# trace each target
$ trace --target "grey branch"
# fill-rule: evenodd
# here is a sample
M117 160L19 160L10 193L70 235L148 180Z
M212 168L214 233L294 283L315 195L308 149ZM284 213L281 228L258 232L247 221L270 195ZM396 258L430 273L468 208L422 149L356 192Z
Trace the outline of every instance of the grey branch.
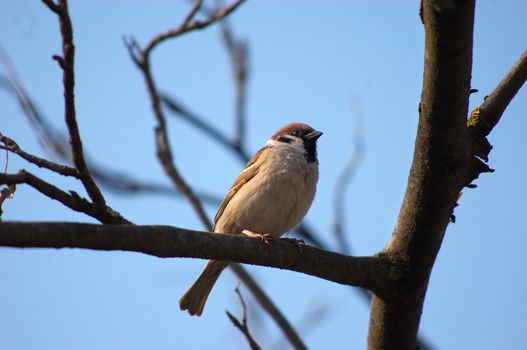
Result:
M2 222L0 226L0 246L27 248L78 248L109 251L126 251L139 252L162 258L197 258L230 261L272 267L300 272L341 284L359 286L376 291L381 294L388 293L391 285L387 272L389 268L382 257L352 257L311 247L306 245L300 252L295 245L288 241L277 240L269 247L258 240L239 235L221 234L197 231L168 226L104 225L61 222Z
M517 61L489 96L486 96L482 104L472 112L467 123L468 130L471 141L472 153L477 157L488 163L488 156L492 148L486 137L498 123L506 108L519 90L527 80L527 50L525 50ZM479 168L475 168L475 173L469 174L471 181L478 177L480 172L489 170L475 159L474 161Z
M485 98L479 109L479 115L473 126L477 131L485 137L489 134L499 121L505 110L521 87L523 86L527 79L527 50L525 50L507 74L500 82L490 95Z
M345 209L345 196L347 188L357 171L364 157L365 149L365 143L362 122L363 117L362 112L356 104L352 104L353 136L353 147L347 162L344 166L334 188L334 212L333 229L340 252L350 255L351 253L349 242L346 234L345 223L346 214Z
M244 266L235 263L228 265L236 275L251 292L256 300L260 305L271 317L277 324L284 334L286 338L295 349L305 349L306 347L298 334L284 315L279 308L275 305L261 288L249 274Z
M52 58L57 61L63 72L63 77L65 108L65 120L70 136L70 143L73 162L79 174L79 177L91 199L95 202L103 206L105 205L105 199L92 177L85 160L81 138L76 118L75 97L74 89L75 83L74 65L75 51L75 47L73 41L73 31L68 9L68 4L66 0L60 0L58 4L48 0L42 1L54 12L56 13L59 19L62 39L62 57L56 55Z
M0 174L0 185L5 184L9 185L26 184L32 187L47 197L56 200L72 210L83 213L96 219L103 223L112 224L126 224L130 223L117 212L105 205L90 202L72 191L67 193L27 171L21 170L15 174Z
M238 287L234 290L238 296L240 303L242 307L242 319L241 321L233 315L227 310L226 313L229 319L238 330L240 330L247 340L252 350L260 350L261 348L255 340L251 334L248 328L247 319L247 310L245 302Z
M40 158L30 154L21 149L17 143L9 137L5 136L0 133L0 142L4 143L4 147L0 145L0 149L4 149L10 152L14 153L18 155L25 160L40 167L45 168L52 171L65 176L70 176L74 177L78 179L79 175L76 169L68 166L55 163L46 159Z

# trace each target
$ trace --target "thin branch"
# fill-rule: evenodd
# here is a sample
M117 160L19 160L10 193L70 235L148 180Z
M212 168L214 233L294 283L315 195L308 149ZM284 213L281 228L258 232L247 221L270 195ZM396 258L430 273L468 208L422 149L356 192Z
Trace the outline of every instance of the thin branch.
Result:
M175 115L178 116L212 139L225 148L233 152L244 162L248 162L251 157L243 148L236 147L235 143L226 136L218 129L215 128L202 117L193 112L179 101L175 98L164 93L160 95L160 99L166 108Z
M255 299L277 324L284 334L287 339L294 348L298 350L305 349L307 348L298 334L291 324L276 305L271 300L259 286L242 265L231 263L229 266L237 276L251 292Z
M149 56L150 52L159 44L168 39L175 38L183 34L191 31L204 29L229 15L241 5L246 0L238 0L230 5L220 10L205 20L190 22L197 11L195 4L194 6L180 26L176 28L160 34L153 38L147 45L143 51L143 56ZM195 1L194 4L198 2L201 3L201 1Z
M71 155L68 149L67 141L64 135L56 131L53 127L43 116L32 100L21 82L18 78L17 73L11 61L5 52L0 46L0 61L4 67L7 73L7 78L0 76L0 82L2 87L14 94L24 114L38 135L40 143L47 152L63 160L68 163L72 163Z
M483 136L487 136L498 123L505 110L517 93L527 80L527 50L525 50L509 71L489 96L488 95L479 107L479 116L473 120L469 120L468 127L474 129Z
M488 156L492 148L486 137L498 123L505 110L521 87L523 86L527 79L527 50L525 50L513 66L489 96L486 96L482 104L471 113L467 123L468 130L472 145L472 152L478 158L488 162ZM488 167L474 159L475 167L469 177L470 182L477 178L481 172L489 171Z
M6 246L24 248L81 248L85 249L139 252L163 258L197 258L230 261L279 268L303 273L341 284L360 286L377 290L382 294L389 291L391 284L386 272L389 267L382 257L353 257L322 250L306 245L300 253L295 244L282 240L276 240L270 247L257 240L241 235L212 233L167 226L105 225L62 222L2 222L0 226L0 246Z
M16 184L12 184L7 186L0 189L0 222L2 221L2 217L3 211L2 206L5 200L7 199L11 199L13 198L16 191Z
M79 177L77 170L68 166L55 163L45 159L37 157L26 152L21 149L15 141L5 136L0 133L0 142L4 143L5 147L0 145L0 149L4 149L8 151L16 154L27 161L38 166L38 167L45 168L52 171L65 176L69 176L74 177L78 179Z
M193 30L203 29L225 17L237 8L245 0L240 0L225 8L218 11L207 19L203 21L191 21L201 5L201 1L197 0L189 13L179 27L154 37L143 50L139 49L137 43L133 39L125 43L131 56L134 60L143 74L157 123L156 130L156 134L157 154L165 172L167 174L179 191L185 195L193 207L201 221L207 227L211 227L211 223L208 218L198 198L196 197L191 188L182 177L174 163L171 149L166 129L166 119L160 105L160 97L151 72L150 63L150 54L155 47L162 42L170 38L175 38L183 34Z
M354 110L352 114L353 120L353 134L352 138L353 144L352 152L341 173L337 180L334 191L334 211L335 215L334 220L333 229L340 252L350 255L350 247L345 230L345 201L346 189L357 171L359 166L363 159L365 150L364 134L362 124L362 112L353 103L352 107Z
M246 123L247 88L248 66L248 57L249 53L247 43L241 40L236 39L232 33L232 29L227 21L221 21L220 26L224 44L230 59L235 89L235 99L234 103L235 117L235 137L232 143L234 147L241 150L245 149Z
M73 39L73 31L68 9L68 4L66 0L60 0L58 5L49 0L42 1L54 12L59 16L60 28L62 39L62 47L63 55L62 57L55 55L53 57L59 64L63 71L63 76L65 107L65 120L69 132L71 151L74 164L79 173L80 179L84 186L88 194L93 201L101 205L105 205L105 200L100 190L95 183L85 162L82 143L76 119L75 100L74 88L75 84L74 66L75 50Z
M61 9L59 5L58 5L52 0L42 0L45 5L53 12L57 14L59 14Z
M43 149L52 157L63 161L69 164L72 163L71 155L68 150L68 141L64 134L55 129L47 120L45 116L37 107L22 84L17 77L17 73L7 55L0 46L0 61L4 66L8 74L7 78L0 75L0 86L14 94L21 108L37 135ZM138 179L130 175L110 169L97 163L90 155L85 152L85 156L90 172L96 181L106 189L121 194L160 194L181 197L181 193L176 190L171 186ZM210 194L197 191L197 196L205 203L212 206L218 206L222 199ZM62 175L70 176L70 170L66 170ZM75 171L75 175L71 175L72 176L78 177L75 168L67 167ZM26 160L32 162L27 156ZM63 165L58 165L58 167L63 167ZM44 162L48 161L43 159Z
M193 5L190 12L187 15L183 21L181 25L181 27L186 27L191 21L200 9L202 5L202 0L194 0Z
M247 323L247 310L245 302L238 287L234 290L237 294L241 304L242 308L242 321L239 320L227 310L226 313L228 317L235 327L240 330L247 340L252 350L260 350L261 348L250 333Z
M319 303L321 302L320 298L315 298L317 299L307 304L309 305L306 309L304 314L300 320L296 322L296 327L302 331L302 333L311 335L315 329L321 325L327 324L327 317L325 317L329 310L327 305L323 305ZM283 339L280 339L269 348L275 350L285 348Z
M72 191L68 194L55 186L24 170L20 170L17 174L0 174L0 184L27 184L51 199L56 200L72 210L83 213L96 219L102 223L113 224L129 224L130 222L122 217L120 214L108 207L96 203L92 203L81 197L76 193Z
M174 196L179 199L183 198L182 194L169 184L164 184L138 179L130 175L123 173L99 165L89 160L88 165L93 176L102 187L108 190L121 195L127 195L148 194L155 195ZM204 204L215 207L220 205L222 198L212 194L201 191L195 191L196 195Z

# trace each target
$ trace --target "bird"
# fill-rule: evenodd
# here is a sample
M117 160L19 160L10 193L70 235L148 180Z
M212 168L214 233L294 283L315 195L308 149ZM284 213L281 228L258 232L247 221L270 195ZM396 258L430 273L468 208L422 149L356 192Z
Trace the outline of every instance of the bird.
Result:
M215 216L212 233L241 234L259 239L267 244L298 226L310 207L314 198L319 174L317 152L317 141L322 133L303 123L288 123L279 129L251 159L237 178L221 203ZM188 312L192 316L201 316L208 297L221 272L229 265L227 261L209 260L197 279L179 301L180 310ZM285 238L302 245L303 241L290 238Z

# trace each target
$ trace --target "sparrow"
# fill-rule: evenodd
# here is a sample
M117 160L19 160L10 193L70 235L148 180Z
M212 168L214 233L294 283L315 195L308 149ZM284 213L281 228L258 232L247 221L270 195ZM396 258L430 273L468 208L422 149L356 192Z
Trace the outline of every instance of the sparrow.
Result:
M254 156L246 165L221 203L214 219L213 233L242 234L259 239L268 244L273 238L278 238L298 225L310 207L315 195L318 176L318 164L316 144L322 133L303 123L289 123L278 130ZM206 301L216 281L229 262L209 260L204 269L194 283L179 301L180 308L192 315L200 316L203 312Z

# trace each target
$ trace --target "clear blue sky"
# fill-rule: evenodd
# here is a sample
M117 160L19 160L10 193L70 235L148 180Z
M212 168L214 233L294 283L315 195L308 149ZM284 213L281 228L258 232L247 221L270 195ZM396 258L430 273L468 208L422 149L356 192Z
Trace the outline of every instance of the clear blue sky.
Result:
M278 127L290 121L303 121L325 132L319 143L321 170L318 193L307 220L331 247L336 247L331 231L333 186L352 145L352 111L362 110L367 150L365 160L347 192L347 230L355 255L369 255L381 250L391 233L405 188L413 149L422 76L424 32L418 16L418 0L400 5L387 1L249 1L231 17L235 32L250 42L251 66L248 106L249 149L255 152ZM238 282L230 272L225 272L211 295L203 318L192 318L179 311L177 301L202 268L203 260L161 259L139 254L114 252L0 249L0 349L45 349L246 348L245 341L225 317L225 309L239 315L239 304L233 291ZM489 163L497 172L480 177L476 190L466 190L456 211L457 223L449 227L433 271L423 313L421 332L438 349L527 349L527 307L527 241L526 210L527 88L522 89L489 139L494 146ZM154 120L142 79L122 44L122 35L133 34L142 45L155 34L177 25L189 7L182 1L71 1L70 10L75 31L78 122L87 152L102 164L154 181L169 183L156 161L153 134ZM258 267L249 268L295 326L315 309L325 310L314 327L298 326L309 348L365 348L369 309L353 289L292 272ZM232 136L233 92L229 66L217 27L163 44L153 55L155 79L163 90L175 95L217 127ZM8 52L30 94L57 128L63 128L63 103L60 71L50 57L61 49L57 20L39 0L0 1L0 45ZM482 0L477 3L475 30L473 84L480 92L472 97L472 107L481 103L527 46L527 2ZM221 196L226 192L243 165L237 159L181 121L171 119L169 129L178 166L193 187ZM163 224L202 229L188 203L168 197L129 197L107 193L109 205L137 224ZM67 209L24 186L18 186L15 199L4 203L4 220L94 221ZM12 96L0 90L0 131L16 140L28 152L44 155ZM275 325L265 316L251 312L249 321L256 339L266 348L283 347ZM83 192L78 183L33 168L11 155L8 171L28 168L63 188ZM241 288L252 310L258 310L245 288ZM216 208L207 208L212 217Z

